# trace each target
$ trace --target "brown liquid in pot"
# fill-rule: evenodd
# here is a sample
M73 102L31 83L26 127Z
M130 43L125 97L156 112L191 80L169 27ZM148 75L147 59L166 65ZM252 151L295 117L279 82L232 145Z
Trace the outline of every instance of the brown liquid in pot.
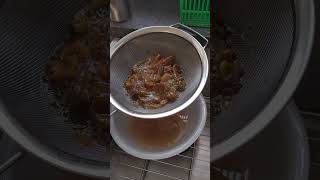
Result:
M185 130L186 123L188 119L188 116L184 114L177 114L169 117L158 119L141 119L133 117L130 117L129 124L129 129L130 133L139 144L141 144L147 148L167 148L172 146L179 141L184 134Z

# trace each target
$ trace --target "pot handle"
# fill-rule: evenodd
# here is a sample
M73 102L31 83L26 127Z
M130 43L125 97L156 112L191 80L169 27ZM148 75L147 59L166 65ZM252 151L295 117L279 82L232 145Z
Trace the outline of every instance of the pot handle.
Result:
M170 27L173 27L184 31L188 33L198 40L203 47L205 48L207 46L208 42L208 40L202 35L198 32L187 26L180 23L176 23L178 24L171 25Z

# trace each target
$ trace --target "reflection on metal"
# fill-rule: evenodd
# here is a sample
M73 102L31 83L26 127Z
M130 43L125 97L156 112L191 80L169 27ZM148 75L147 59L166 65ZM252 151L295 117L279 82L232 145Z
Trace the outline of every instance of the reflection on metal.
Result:
M125 21L130 17L129 8L127 0L110 0L110 19L115 22L121 22Z
M233 171L226 169L222 169L213 167L214 170L220 173L226 178L229 180L248 180L248 177L249 173L248 168L246 171L242 172Z
M23 153L22 152L18 152L15 154L6 161L0 165L0 174L4 173L4 172L12 166L14 165L14 163L21 159L23 157Z

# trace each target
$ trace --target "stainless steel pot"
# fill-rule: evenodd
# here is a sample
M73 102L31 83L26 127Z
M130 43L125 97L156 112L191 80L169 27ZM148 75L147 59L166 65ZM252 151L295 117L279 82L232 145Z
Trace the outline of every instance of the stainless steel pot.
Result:
M169 158L181 153L191 146L199 137L205 125L207 116L206 102L201 94L192 104L183 111L183 115L187 116L186 121L185 128L181 137L175 144L170 147L166 148L147 148L142 144L136 141L129 132L130 132L129 128L129 116L124 113L120 112L115 113L110 119L110 131L113 138L117 145L129 154L139 158L146 159L153 159L151 160Z

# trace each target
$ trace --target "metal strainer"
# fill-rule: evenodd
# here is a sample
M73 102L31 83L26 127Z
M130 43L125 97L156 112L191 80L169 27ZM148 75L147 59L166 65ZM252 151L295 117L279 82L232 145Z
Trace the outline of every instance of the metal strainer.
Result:
M63 43L70 30L69 26L71 23L74 14L87 5L88 1L82 0L59 0L55 1L47 0L32 0L28 1L16 0L10 0L0 4L0 126L6 133L23 147L44 160L58 167L81 174L88 176L97 177L106 179L110 176L109 155L109 147L100 145L89 147L80 145L75 139L73 134L72 127L61 118L58 113L50 104L54 98L53 92L49 91L42 78L49 58L55 49Z
M133 32L118 41L118 42L110 52L110 84L110 101L116 108L129 115L141 118L159 118L168 116L176 113L182 110L192 103L200 94L206 82L208 75L208 60L204 48L207 44L208 41L202 36L200 34L189 28L180 24L178 24L171 26L157 26L144 28ZM145 109L134 103L124 88L124 83L131 71L131 69L135 63L150 56L155 53L159 53L163 56L175 55L176 59L176 63L180 66L184 73L184 77L186 81L186 89L179 96L177 100L162 107L157 109Z
M232 102L228 109L217 116L212 124L211 131L211 152L210 157L212 161L216 160L231 152L245 143L253 137L271 122L286 104L290 99L298 84L305 70L312 47L314 28L314 5L313 0L243 0L239 1L229 0L214 1L214 12L216 16L214 20L220 20L230 28L231 34L227 41L228 45L235 51L243 68L245 73L242 80L243 87L237 95L233 97ZM217 40L216 36L212 36L213 46ZM218 51L218 46L214 48Z

